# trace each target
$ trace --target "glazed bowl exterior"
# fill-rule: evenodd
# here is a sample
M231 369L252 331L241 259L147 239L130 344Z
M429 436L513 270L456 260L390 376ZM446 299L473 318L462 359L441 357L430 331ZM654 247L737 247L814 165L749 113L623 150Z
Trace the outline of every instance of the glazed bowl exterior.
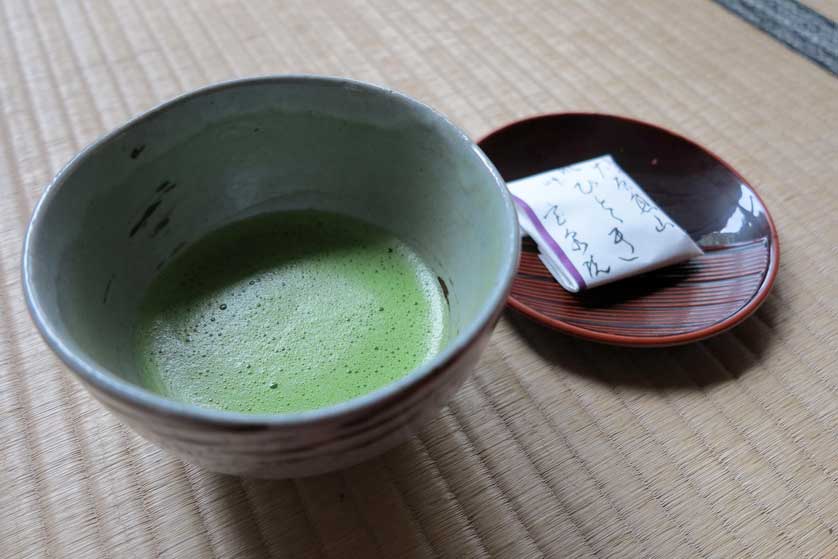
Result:
M222 83L184 95L147 112L88 147L56 175L36 207L26 235L23 260L24 290L33 320L50 347L96 398L143 437L189 462L223 473L278 478L312 475L346 467L371 457L409 438L448 401L474 367L503 308L519 259L519 238L514 208L503 182L491 163L466 135L434 110L397 92L352 80L312 76L273 76ZM140 302L153 277L181 250L218 227L255 215L299 209L316 209L346 214L385 228L413 246L435 272L449 302L451 339L439 354L399 380L363 396L327 408L292 414L254 415L203 408L167 398L144 388L133 341Z

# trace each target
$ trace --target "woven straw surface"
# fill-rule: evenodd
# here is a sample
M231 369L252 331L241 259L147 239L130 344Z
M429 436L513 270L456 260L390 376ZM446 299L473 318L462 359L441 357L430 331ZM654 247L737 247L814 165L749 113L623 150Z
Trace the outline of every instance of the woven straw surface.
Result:
M0 547L3 557L487 557L838 557L838 265L837 260L838 80L710 1L534 1L376 0L324 1L3 0L0 5ZM703 343L665 350L625 350L568 339L510 314L502 319L476 372L446 409L412 440L381 458L341 473L296 481L257 481L218 476L184 464L133 435L91 399L45 347L27 316L20 288L19 260L25 224L42 188L63 163L94 138L162 100L205 84L241 76L285 72L341 75L384 84L438 107L476 138L514 119L548 111L599 111L623 114L671 127L722 155L757 186L778 223L782 246L781 268L774 291L762 308L739 328ZM822 12L838 13L834 2L817 1Z

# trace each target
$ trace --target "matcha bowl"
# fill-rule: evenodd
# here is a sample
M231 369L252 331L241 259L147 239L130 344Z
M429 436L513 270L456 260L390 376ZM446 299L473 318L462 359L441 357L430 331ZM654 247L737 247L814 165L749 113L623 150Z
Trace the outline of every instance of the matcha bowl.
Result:
M258 477L286 478L318 474L356 464L400 443L421 428L451 397L475 365L504 306L519 257L519 238L514 208L501 178L484 155L467 136L434 110L397 92L350 80L311 76L276 76L217 84L179 97L144 114L91 145L61 170L45 191L34 212L26 236L23 257L23 287L33 320L50 347L93 395L140 435L187 461L217 472ZM143 297L168 262L209 234L240 221L285 211L314 211L340 214L392 233L420 255L446 295L448 337L433 355L399 378L361 395L320 408L286 413L244 413L185 403L144 382L135 340ZM324 298L330 295L313 291L300 298Z

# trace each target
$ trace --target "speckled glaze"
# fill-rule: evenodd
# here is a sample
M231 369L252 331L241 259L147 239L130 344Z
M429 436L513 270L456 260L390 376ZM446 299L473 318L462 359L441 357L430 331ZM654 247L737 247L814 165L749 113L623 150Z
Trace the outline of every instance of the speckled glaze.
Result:
M49 345L94 396L144 437L188 461L222 473L278 478L314 475L356 464L403 441L439 410L462 383L480 355L503 308L519 258L519 240L514 208L499 174L472 141L441 115L402 94L351 80L311 76L277 76L228 82L202 89L159 106L88 147L56 175L34 211L24 244L23 277L25 294L34 321ZM343 213L384 228L412 245L438 276L450 306L451 341L439 354L397 381L358 398L325 408L292 414L251 415L200 408L164 398L141 387L132 342L141 297L156 273L179 251L207 233L233 221L264 213L308 208Z

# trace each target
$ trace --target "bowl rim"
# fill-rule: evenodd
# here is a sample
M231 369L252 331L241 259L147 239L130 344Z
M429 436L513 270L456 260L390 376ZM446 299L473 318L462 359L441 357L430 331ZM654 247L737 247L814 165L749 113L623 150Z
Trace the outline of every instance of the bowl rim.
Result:
M280 74L249 77L218 82L182 94L156 105L101 136L85 147L58 171L45 188L34 209L25 233L22 257L22 284L28 310L39 332L50 348L83 382L130 406L143 408L149 412L204 424L238 426L243 428L297 426L331 422L348 415L373 411L380 403L391 399L424 381L435 373L450 366L475 343L490 322L503 308L516 273L520 252L517 218L513 202L498 171L484 153L468 135L439 111L399 91L354 79L313 74ZM54 199L57 191L85 160L93 156L105 145L133 127L192 100L211 94L239 88L260 85L296 85L320 84L332 87L359 89L394 100L430 118L433 123L450 131L453 138L471 149L490 176L503 207L508 249L502 257L497 277L490 294L473 320L440 352L399 379L363 395L325 407L300 412L269 414L250 414L202 407L170 399L123 379L89 358L83 351L77 352L69 347L57 333L53 321L42 307L33 280L33 238L44 226L45 212Z
M703 151L714 159L751 190L764 209L769 229L771 242L768 265L762 282L754 295L743 307L720 322L693 331L666 336L646 337L603 333L590 330L554 319L539 312L518 300L511 293L507 302L508 306L535 321L572 336L586 340L621 346L654 348L680 345L700 341L724 332L738 325L756 311L764 302L774 285L779 268L780 246L778 230L767 206L755 187L747 180L730 164L705 146L668 128L627 116L591 111L568 111L539 114L516 120L491 131L477 141L478 147L487 140L514 127L540 120L567 117L593 117L611 119L658 130L684 141Z

